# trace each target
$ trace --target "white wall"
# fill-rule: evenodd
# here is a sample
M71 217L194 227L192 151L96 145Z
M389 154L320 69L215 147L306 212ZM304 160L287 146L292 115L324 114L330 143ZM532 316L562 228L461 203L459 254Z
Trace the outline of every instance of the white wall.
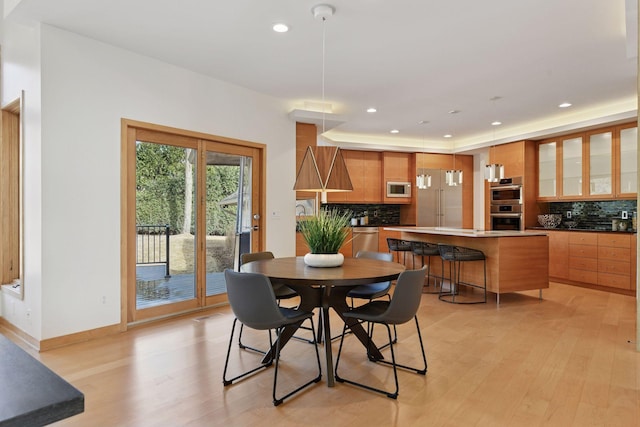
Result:
M41 200L41 132L40 119L41 115L40 92L40 27L31 28L5 22L2 26L2 79L1 102L3 106L20 97L24 90L24 101L21 120L24 125L22 131L24 143L23 154L25 158L23 181L24 214L24 244L26 249L24 263L25 270L23 279L24 299L21 300L10 295L2 295L1 314L8 321L34 337L40 337L42 320L41 313L41 271L42 251L40 230L42 205Z
M39 289L43 305L40 331L37 326L25 329L37 339L45 339L115 324L120 321L120 118L126 118L267 144L267 248L280 256L295 255L295 195L292 189L295 176L295 124L288 119L285 105L282 101L266 96L55 28L43 25L41 29L42 99L41 243L42 265L30 273L34 283L27 283L24 289ZM2 87L14 90L17 83L7 76ZM26 310L38 300L35 294L24 300ZM37 228L37 218L30 218L29 227ZM26 159L37 163L38 157ZM38 64L27 64L36 69Z
M485 224L484 220L485 216L485 192L484 171L489 159L489 149L487 148L476 152L473 159L474 163L473 170L474 168L474 181L473 202L474 210L473 214L474 222L473 229L485 229Z

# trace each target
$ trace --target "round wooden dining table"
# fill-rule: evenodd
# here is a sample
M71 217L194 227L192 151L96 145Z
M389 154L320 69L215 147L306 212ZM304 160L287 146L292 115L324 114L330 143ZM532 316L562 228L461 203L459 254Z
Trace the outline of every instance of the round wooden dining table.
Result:
M383 359L382 355L376 346L369 338L362 325L353 319L343 318L343 313L348 312L347 293L355 286L393 280L397 278L401 272L405 270L405 266L399 263L361 258L345 258L343 265L339 267L321 268L307 266L302 257L286 257L266 260L252 261L241 266L241 272L263 273L275 284L283 283L294 289L300 296L299 310L312 311L317 307L321 307L323 324L328 386L334 386L334 378L329 317L329 309L333 308L363 345L367 347L372 358ZM281 346L285 345L295 332L298 327L287 327L281 334ZM272 359L276 344L265 356L264 361Z

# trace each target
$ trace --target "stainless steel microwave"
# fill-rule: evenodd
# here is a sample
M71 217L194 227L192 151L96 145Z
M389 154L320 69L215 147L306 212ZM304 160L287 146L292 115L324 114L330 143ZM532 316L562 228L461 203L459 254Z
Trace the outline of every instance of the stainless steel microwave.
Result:
M391 198L396 197L403 198L407 198L411 197L411 183L407 182L387 181L386 184L386 197Z

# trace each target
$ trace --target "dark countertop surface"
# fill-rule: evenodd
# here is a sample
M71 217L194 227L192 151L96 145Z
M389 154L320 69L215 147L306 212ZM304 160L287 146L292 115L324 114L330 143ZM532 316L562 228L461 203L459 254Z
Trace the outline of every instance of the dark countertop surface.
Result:
M84 411L84 395L78 390L15 344L1 334L0 337L0 427L16 426L25 427L46 425L80 413Z

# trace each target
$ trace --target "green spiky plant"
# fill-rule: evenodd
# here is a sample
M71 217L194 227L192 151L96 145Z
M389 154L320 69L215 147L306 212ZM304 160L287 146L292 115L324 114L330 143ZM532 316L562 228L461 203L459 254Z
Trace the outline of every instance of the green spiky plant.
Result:
M336 209L330 210L321 210L317 215L299 222L299 229L312 254L336 254L346 241L349 235L349 225L351 212L340 212Z

